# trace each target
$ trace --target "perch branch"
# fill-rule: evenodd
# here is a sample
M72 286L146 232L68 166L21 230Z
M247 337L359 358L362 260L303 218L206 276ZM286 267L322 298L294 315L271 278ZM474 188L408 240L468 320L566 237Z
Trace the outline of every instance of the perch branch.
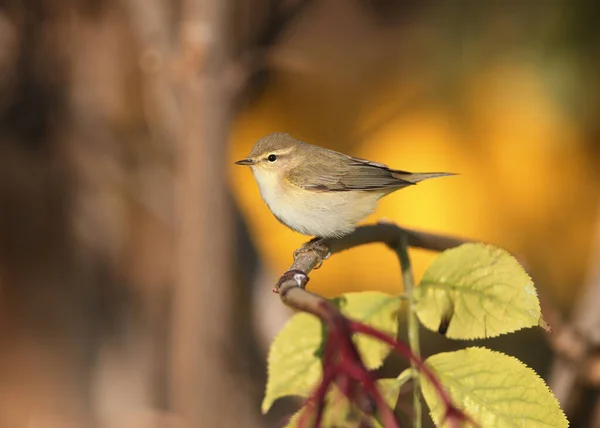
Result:
M383 243L394 249L400 245L403 238L409 247L419 248L434 251L443 251L470 241L464 239L442 235L438 235L416 230L402 228L392 223L378 223L373 225L360 226L352 233L341 238L323 240L323 244L329 249L329 254L335 254L362 245L373 243ZM288 270L280 279L276 287L283 303L289 306L312 314L322 318L323 314L320 305L325 299L304 289L308 280L308 275L319 262L319 258L324 259L329 255L316 248L315 252L300 252Z

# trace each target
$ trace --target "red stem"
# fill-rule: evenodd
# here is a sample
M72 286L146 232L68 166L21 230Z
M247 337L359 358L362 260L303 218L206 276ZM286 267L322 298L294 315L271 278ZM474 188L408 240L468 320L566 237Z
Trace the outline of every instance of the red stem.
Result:
M413 363L418 370L429 380L444 403L446 410L443 420L456 427L460 421L467 421L473 423L461 410L454 406L449 396L432 370L426 365L422 359L415 355L407 344L398 341L387 334L365 324L348 319L339 313L335 307L327 304L321 306L319 316L325 323L327 330L324 352L322 357L323 375L321 382L313 394L308 398L306 407L299 420L299 426L307 427L308 419L313 413L315 417L313 426L317 428L321 426L327 392L332 383L338 384L343 395L347 397L350 402L357 404L362 411L361 398L372 399L379 414L386 428L401 428L393 411L384 400L377 388L373 374L366 368L352 339L353 333L360 333L370 336L390 345L394 350ZM315 405L315 414L310 410Z
M405 343L398 341L385 333L365 324L352 320L348 320L350 328L354 333L361 333L378 339L392 346L396 352L403 356L411 362L413 362L417 368L431 383L443 402L446 409L444 420L448 420L452 423L456 423L459 421L469 421L474 424L467 415L455 406L449 396L434 373L424 362L421 358L417 357Z
M325 404L325 399L327 391L330 385L335 378L336 374L335 366L332 363L335 350L328 334L328 341L326 339L324 353L322 359L323 374L321 382L319 386L311 396L307 399L305 409L299 419L298 426L303 427L307 426L307 420L312 412L311 412L309 407L316 406L315 419L313 426L315 428L320 428Z
M364 390L374 399L376 407L384 422L386 428L400 428L400 425L394 413L390 408L382 397L377 388L371 372L366 368L352 339L352 333L350 323L348 319L342 316L336 311L336 316L332 316L331 321L332 326L331 330L336 332L340 343L339 352L341 356L341 360L339 366L341 372L347 374L362 383ZM357 397L353 397L354 402Z

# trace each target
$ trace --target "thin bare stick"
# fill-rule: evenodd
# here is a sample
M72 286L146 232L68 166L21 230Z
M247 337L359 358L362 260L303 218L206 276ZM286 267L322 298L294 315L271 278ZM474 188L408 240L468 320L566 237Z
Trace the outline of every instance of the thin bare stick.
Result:
M600 253L600 204L597 209L597 222L595 235L592 245L589 272L585 286L576 303L573 318L570 324L559 330L554 344L558 351L559 355L552 368L549 379L549 385L559 401L563 409L567 414L572 413L577 404L583 386L582 377L582 368L586 366L586 361L600 344L600 312L598 308L600 304Z
M419 323L415 312L413 308L414 302L413 294L415 285L413 272L407 244L406 234L400 241L398 246L394 248L400 263L405 294L408 300L407 321L409 345L413 354L420 358L419 327ZM414 413L413 418L414 424L414 428L421 428L422 424L422 414L421 397L420 376L416 375L413 378L413 409ZM410 362L413 369L413 374L416 374L416 363Z

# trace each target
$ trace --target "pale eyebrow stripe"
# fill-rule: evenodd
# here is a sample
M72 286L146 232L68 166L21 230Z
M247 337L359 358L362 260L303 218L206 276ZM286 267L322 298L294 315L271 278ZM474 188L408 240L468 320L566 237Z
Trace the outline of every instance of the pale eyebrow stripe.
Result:
M281 155L286 155L291 153L294 149L294 147L289 147L291 148L277 150L275 151L270 152L270 154Z

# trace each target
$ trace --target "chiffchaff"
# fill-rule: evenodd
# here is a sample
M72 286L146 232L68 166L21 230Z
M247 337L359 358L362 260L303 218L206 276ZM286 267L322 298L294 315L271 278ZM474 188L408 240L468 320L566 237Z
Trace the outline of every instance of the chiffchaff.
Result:
M271 211L278 220L293 230L303 234L323 238L344 236L354 230L357 223L373 212L379 199L395 191L429 178L454 175L450 173L413 173L392 169L383 164L348 156L341 153L299 141L285 133L274 133L265 136L256 142L247 158L236 162L237 165L247 165L251 168L260 190L261 195Z

